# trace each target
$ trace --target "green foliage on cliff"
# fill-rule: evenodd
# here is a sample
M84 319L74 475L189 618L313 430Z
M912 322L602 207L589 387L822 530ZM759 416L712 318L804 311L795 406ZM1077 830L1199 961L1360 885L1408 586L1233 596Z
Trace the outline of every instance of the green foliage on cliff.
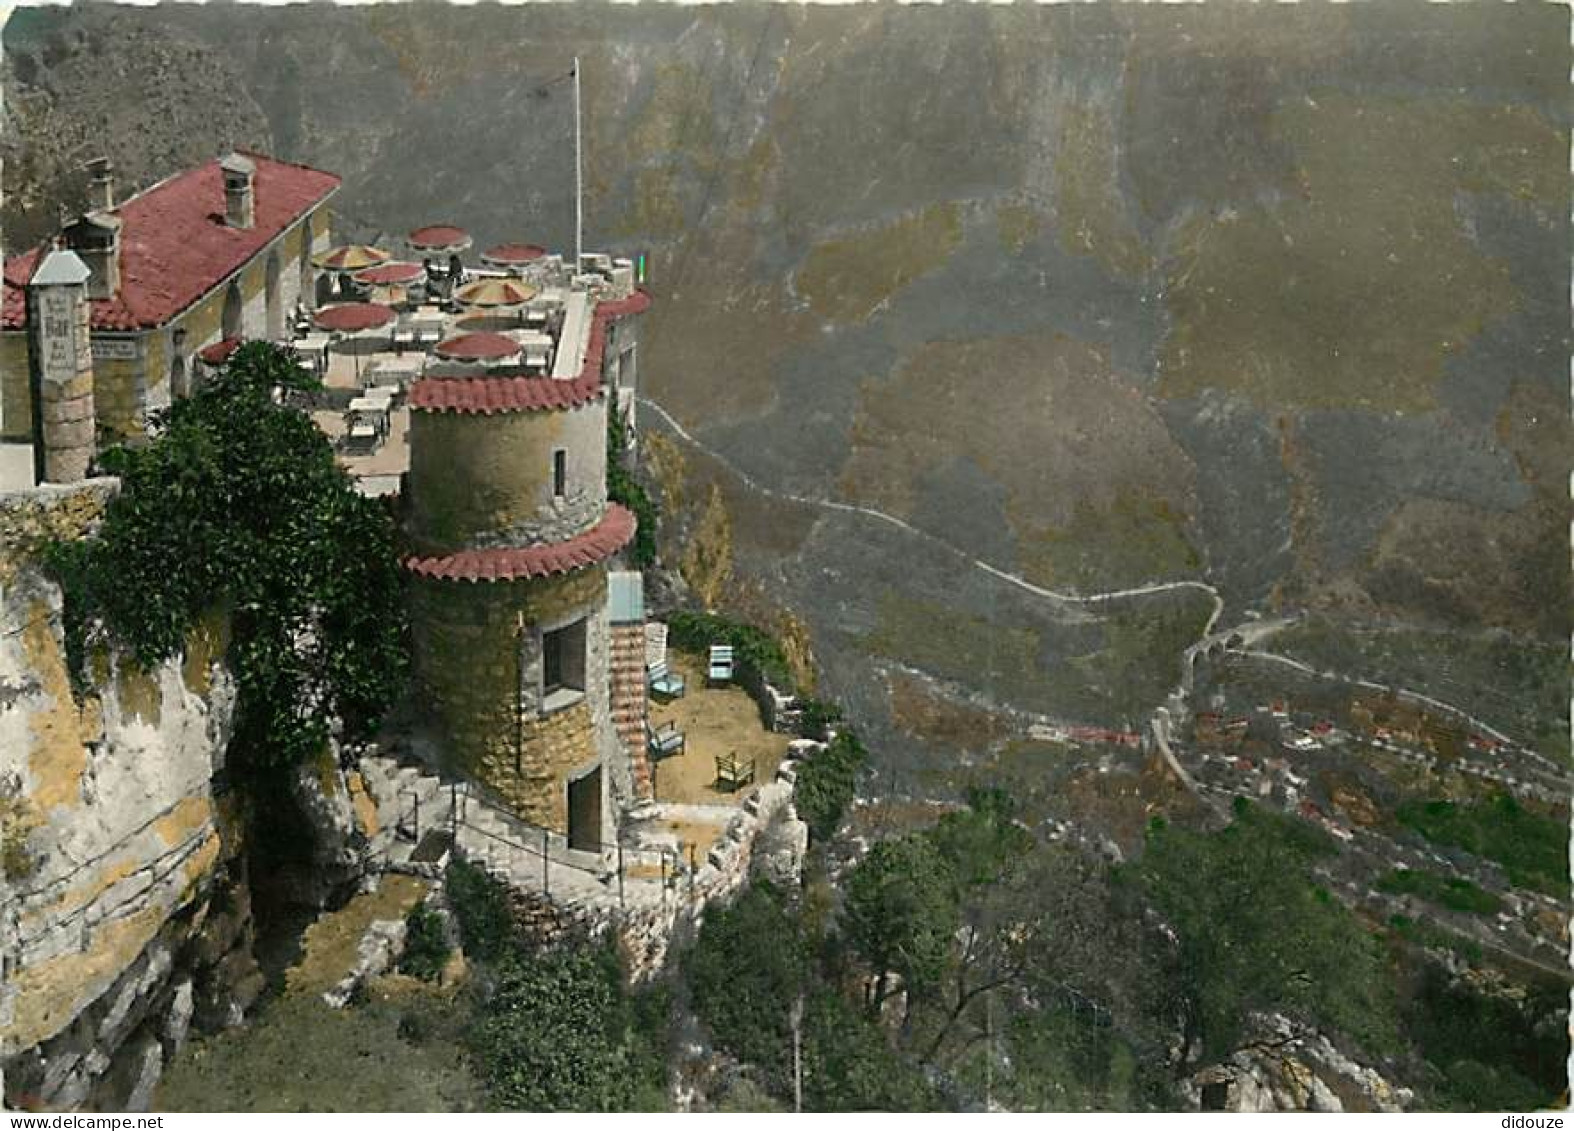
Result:
M336 719L349 742L368 736L402 685L408 655L393 516L383 502L360 496L336 462L329 442L304 413L274 402L273 391L306 389L312 384L287 351L262 341L241 345L225 368L156 419L158 435L145 446L114 448L103 455L103 470L120 477L123 485L95 538L53 545L48 559L66 594L67 650L79 674L87 650L100 644L123 646L146 668L179 654L198 619L218 605L230 614L231 642L227 658L239 688L234 746L246 765L259 768L297 764L320 753Z
M707 913L699 939L683 961L695 1011L723 1048L766 1071L774 1091L791 1085L782 1072L791 1066L791 1005L804 991L810 968L810 949L800 918L781 891L759 882L740 896L733 906Z
M1493 915L1503 908L1503 899L1468 880L1439 874L1431 871L1400 868L1386 873L1376 884L1377 890L1390 893L1417 895L1428 901L1456 911Z
M920 834L878 842L846 878L843 929L853 949L867 962L877 978L869 1005L877 1011L890 990L889 975L896 974L909 1003L934 995L946 973L961 920L955 892L955 871L928 836Z
M634 565L642 570L654 564L657 554L657 527L659 512L657 504L627 465L627 426L622 413L614 403L608 406L607 494L609 499L626 507L637 517L637 530L631 553Z
M669 642L679 650L704 656L712 645L732 645L735 661L753 668L779 689L789 694L796 685L780 643L767 633L753 626L717 614L680 610L668 616Z
M842 731L822 752L806 761L799 769L794 792L795 807L816 841L824 841L833 835L847 806L854 797L857 773L867 759L867 752L855 734L850 731Z
M449 959L452 950L444 931L442 917L423 903L412 908L406 918L406 937L399 965L400 971L426 981L435 980Z

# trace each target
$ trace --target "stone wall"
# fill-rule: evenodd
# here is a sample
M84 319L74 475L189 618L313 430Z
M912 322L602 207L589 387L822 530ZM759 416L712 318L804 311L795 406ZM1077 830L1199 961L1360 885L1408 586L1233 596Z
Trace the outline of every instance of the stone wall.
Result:
M234 815L211 781L222 763L234 705L234 684L219 661L224 626L213 622L191 632L185 654L147 673L125 658L93 656L82 693L74 695L64 651L59 590L36 567L36 551L52 537L77 537L95 523L114 488L113 481L94 481L75 489L49 487L0 497L0 802L4 843L0 871L0 1058L7 1102L14 1106L145 1106L165 1054L182 1041L193 1022L213 1026L236 1023L261 985L250 951L250 917Z

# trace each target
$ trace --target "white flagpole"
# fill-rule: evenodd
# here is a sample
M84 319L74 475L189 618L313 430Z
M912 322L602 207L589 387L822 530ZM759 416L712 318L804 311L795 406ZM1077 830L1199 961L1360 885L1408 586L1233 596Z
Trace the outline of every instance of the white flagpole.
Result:
M578 274L581 269L583 220L582 213L582 153L581 130L580 73L579 57L575 56L573 69L574 91L575 183L575 257L572 274Z

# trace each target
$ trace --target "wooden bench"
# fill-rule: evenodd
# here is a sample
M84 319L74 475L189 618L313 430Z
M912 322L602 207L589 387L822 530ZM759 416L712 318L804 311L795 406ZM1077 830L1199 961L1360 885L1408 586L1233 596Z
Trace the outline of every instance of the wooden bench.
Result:
M744 785L753 783L756 771L755 760L751 758L746 761L740 760L734 751L726 754L716 756L716 784L731 793Z

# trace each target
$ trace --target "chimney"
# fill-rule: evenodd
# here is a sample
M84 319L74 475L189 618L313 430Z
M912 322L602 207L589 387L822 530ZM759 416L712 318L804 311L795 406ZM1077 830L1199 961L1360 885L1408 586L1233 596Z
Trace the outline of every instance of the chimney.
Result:
M87 282L87 297L91 299L105 299L113 297L120 288L120 249L121 219L111 213L93 210L68 226L63 233L67 246L78 255L91 274Z
M39 398L35 407L35 473L41 482L74 483L87 477L95 448L94 382L90 346L90 310L86 286L91 285L91 269L76 253L58 248L46 256L28 283L30 352L37 370Z
M89 174L88 207L90 211L111 211L114 207L114 172L112 163L105 157L99 157L87 162L86 167Z
M237 152L232 152L220 161L224 182L226 206L225 221L228 226L239 229L251 229L255 220L254 162Z

